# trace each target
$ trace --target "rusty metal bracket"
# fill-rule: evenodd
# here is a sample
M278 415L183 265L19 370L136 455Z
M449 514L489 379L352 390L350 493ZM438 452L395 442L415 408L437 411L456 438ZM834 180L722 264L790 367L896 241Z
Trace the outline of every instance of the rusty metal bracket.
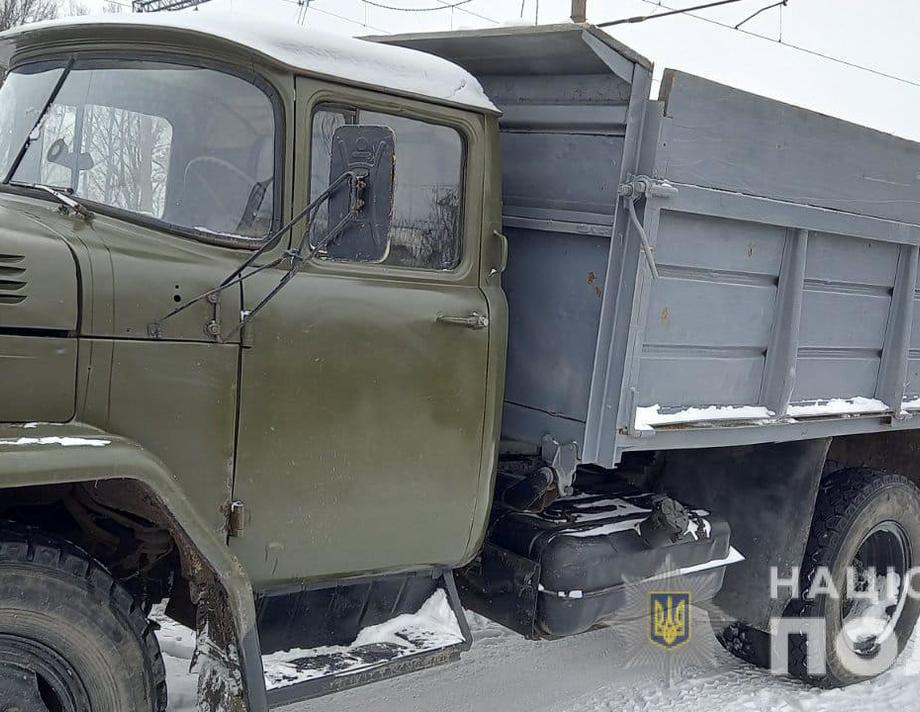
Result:
M212 307L212 314L211 318L205 325L204 330L206 334L219 342L221 341L221 292L212 292L207 295L206 300Z
M563 444L559 443L552 435L548 434L543 436L541 447L541 458L547 462L555 474L557 488L561 496L567 496L572 494L576 471L579 462L578 445L574 441Z

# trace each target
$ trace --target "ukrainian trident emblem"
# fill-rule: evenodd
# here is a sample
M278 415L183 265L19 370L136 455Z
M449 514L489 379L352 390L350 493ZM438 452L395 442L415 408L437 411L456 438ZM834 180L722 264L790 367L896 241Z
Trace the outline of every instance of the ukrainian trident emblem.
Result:
M650 640L664 648L670 650L677 648L689 641L691 634L691 617L690 612L691 596L689 592L654 592L649 594Z

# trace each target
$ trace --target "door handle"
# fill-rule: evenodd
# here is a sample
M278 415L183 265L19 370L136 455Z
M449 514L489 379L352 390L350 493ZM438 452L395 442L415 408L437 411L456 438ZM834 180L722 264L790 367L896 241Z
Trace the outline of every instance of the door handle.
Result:
M460 316L438 315L437 322L442 324L462 326L471 329L478 330L488 327L489 323L488 317L478 312L474 312L468 316Z

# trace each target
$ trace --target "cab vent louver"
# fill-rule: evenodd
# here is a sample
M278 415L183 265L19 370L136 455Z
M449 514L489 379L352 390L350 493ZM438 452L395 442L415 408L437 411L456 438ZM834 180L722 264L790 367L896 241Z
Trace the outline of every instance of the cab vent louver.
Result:
M25 276L24 256L0 253L0 305L15 305L24 301L27 297L25 290L27 283Z

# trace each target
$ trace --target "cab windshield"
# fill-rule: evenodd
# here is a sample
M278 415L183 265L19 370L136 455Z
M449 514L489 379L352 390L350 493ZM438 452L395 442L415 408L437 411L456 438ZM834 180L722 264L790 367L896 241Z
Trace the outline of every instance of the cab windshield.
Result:
M9 184L46 185L103 208L211 237L264 238L272 229L275 205L276 131L274 106L266 92L242 78L211 69L150 61L105 60L78 61L69 65L41 63L23 66L11 72L0 89L0 180Z

